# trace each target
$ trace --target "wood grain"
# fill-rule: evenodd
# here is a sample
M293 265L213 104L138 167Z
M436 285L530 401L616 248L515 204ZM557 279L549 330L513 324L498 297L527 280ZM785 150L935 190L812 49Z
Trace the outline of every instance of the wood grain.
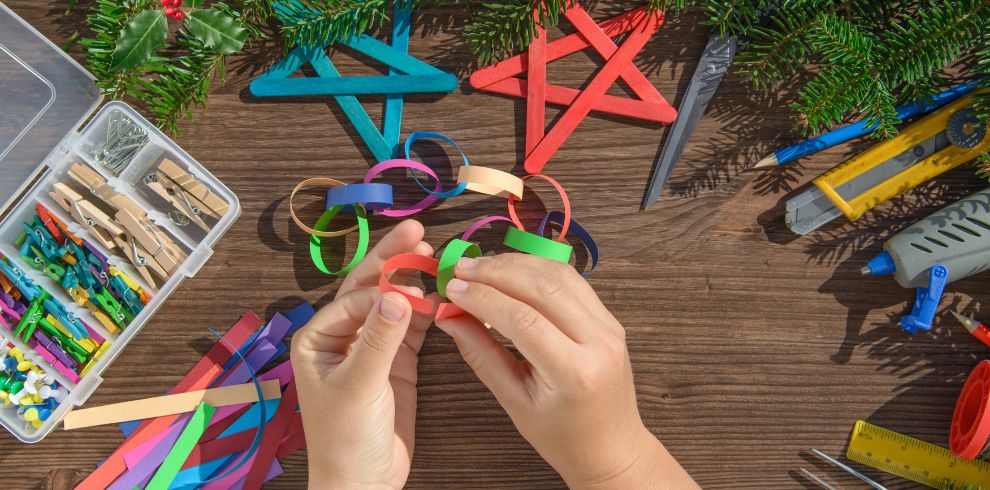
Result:
M604 258L590 281L627 330L642 415L648 426L703 486L711 488L816 488L796 470L809 466L849 489L858 485L809 456L809 447L841 455L854 421L860 418L938 444L946 445L951 412L963 379L986 350L948 316L944 307L976 307L988 298L980 276L951 284L932 335L908 336L894 325L914 293L887 279L861 279L858 270L888 236L930 212L984 186L964 168L882 206L857 223L837 225L807 237L794 237L783 224L783 204L812 178L863 148L867 141L836 147L776 172L750 173L743 170L771 149L796 141L785 92L759 96L732 74L723 83L685 151L659 204L645 212L638 208L666 127L594 114L582 123L545 169L568 189L577 219L598 238ZM246 92L247 84L282 52L273 42L232 59L226 86L214 86L207 110L198 110L176 141L239 195L244 212L198 275L185 283L113 365L89 403L103 404L162 394L178 380L212 343L206 327L226 328L247 308L267 317L305 299L323 306L338 286L309 264L306 237L290 223L285 200L293 186L307 176L359 179L372 161L339 109L328 99L256 100ZM420 396L417 449L408 488L559 488L562 481L517 432L498 404L460 359L452 342L438 331L430 331L420 363ZM520 172L524 146L525 102L472 92L466 82L474 60L462 42L463 11L450 8L415 13L410 48L412 54L459 75L462 88L452 94L407 96L404 131L429 130L449 134L478 164ZM6 433L0 434L0 459L5 469L5 488L65 488L109 454L123 439L115 428L55 432L38 445L22 445ZM665 97L677 105L708 36L694 13L670 20L635 60ZM474 194L444 203L423 216L430 242L438 245L459 234L474 218L503 211L503 201ZM72 16L63 17L64 2L49 0L6 0L11 7L58 45L82 27L86 1ZM548 65L549 82L580 88L602 62L595 55L577 54ZM307 482L305 458L301 452L284 463L285 471L269 488L300 488ZM382 73L342 50L332 54L344 75ZM423 144L419 151L449 176L442 148ZM591 13L600 20L628 6L601 3ZM368 97L366 105L373 118L380 118L382 98ZM374 239L398 221L375 218ZM894 477L878 476L894 489L912 486ZM557 202L551 192L537 187L549 208ZM397 195L418 199L410 187ZM559 112L548 108L548 124Z

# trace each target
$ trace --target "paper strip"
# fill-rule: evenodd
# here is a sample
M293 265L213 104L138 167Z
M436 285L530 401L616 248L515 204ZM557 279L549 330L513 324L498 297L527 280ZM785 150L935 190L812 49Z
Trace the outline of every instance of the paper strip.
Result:
M521 180L525 181L535 177L542 179L551 184L557 191L562 201L564 221L559 235L557 241L563 242L571 222L571 206L565 190L555 179L542 174L535 173L530 175L524 176ZM516 196L510 195L508 198L508 208L509 216L515 226L520 230L525 231L525 227L522 224L517 215L514 204L516 200Z
M253 383L202 390L131 401L91 408L72 410L63 420L65 430L70 430L139 419L146 419L194 411L201 404L206 403L214 407L257 402L257 394ZM269 381L261 384L266 400L280 398L281 390L277 381Z
M510 227L507 231L503 244L516 250L565 263L569 262L570 256L573 250L571 245L548 239L541 236L526 232L514 227Z
M452 303L439 303L438 301L426 298L417 298L400 290L390 283L389 278L390 274L400 269L410 269L420 271L436 277L439 265L437 260L432 258L410 253L396 255L390 258L382 265L382 271L379 281L379 289L382 293L394 291L404 295L409 301L414 311L433 316L435 310L435 318L440 319L461 315L465 311Z
M439 192L442 188L439 178L433 170L424 164L412 160L400 159L394 159L381 162L371 167L364 178L364 183L370 183L373 178L386 170L398 168L408 168L421 171L425 173L437 182L433 192ZM378 214L390 217L404 217L409 216L425 209L440 199L434 195L430 194L420 201L406 209L391 209L379 211Z
M433 132L413 132L406 140L404 147L404 153L405 159L410 160L410 150L413 143L422 139L439 139L448 143L454 147L461 155L463 164L462 168L471 166L468 158L459 145L450 138L442 134ZM410 171L413 180L426 192L435 197L442 199L447 199L455 197L463 192L467 188L466 184L459 184L450 190L442 192L438 192L427 189L414 173Z
M168 416L145 421L108 458L77 486L75 490L102 490L127 469L122 455L172 424L179 416ZM222 371L222 366L233 353L225 344L218 342L211 349L175 387L172 393L182 393L206 388ZM223 337L231 345L242 345L262 323L261 319L249 310Z
M472 257L481 257L482 251L478 244L457 239L453 239L447 244L442 253L438 263L437 279L436 283L438 292L442 297L446 298L446 288L447 284L455 275L455 266L459 259L464 256Z
M132 465L129 470L110 485L109 490L131 490L136 487L144 488L166 457L187 424L190 418L189 417L172 426L159 437L154 438L157 442L143 458Z
M595 268L599 260L599 249L595 241L589 232L584 229L576 220L571 219L570 224L570 231L580 239L588 251L590 259L590 265L587 271L582 274L583 277L587 278ZM564 215L558 211L552 211L545 216L538 227L536 234L542 236L548 223L552 223L561 224L564 219Z
M326 199L326 208L328 209L336 206L356 204L364 204L374 208L387 208L392 206L393 202L393 189L390 184L378 183L368 183L370 184L358 183L332 187L327 190Z
M519 199L523 199L524 185L523 180L509 173L491 168L476 166L459 167L457 181L466 185L466 188L473 191L498 197L506 197L511 194Z
M346 235L358 229L360 225L355 225L347 229L335 231L322 231L316 230L305 225L296 215L294 204L294 197L300 190L311 187L320 186L328 186L332 187L346 185L342 182L334 179L326 178L310 178L301 182L295 187L290 195L289 204L290 214L293 220L302 230L311 235L319 237L333 237ZM359 205L358 206L363 208L363 206Z
M353 257L340 271L332 271L327 268L323 259L322 244L322 238L317 235L310 236L310 256L316 268L327 275L344 276L365 258L368 249L370 233L364 207L360 205L340 205L326 210L315 225L314 229L321 232L337 214L345 207L354 211L358 222L359 233L357 246Z
M167 490L184 462L207 426L216 409L206 403L201 403L193 415L189 423L182 432L166 458L144 490Z

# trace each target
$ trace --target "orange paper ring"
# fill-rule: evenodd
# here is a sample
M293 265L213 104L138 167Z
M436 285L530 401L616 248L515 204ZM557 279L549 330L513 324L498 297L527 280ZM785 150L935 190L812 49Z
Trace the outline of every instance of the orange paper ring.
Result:
M467 189L477 192L498 197L507 197L511 195L519 199L523 198L524 184L523 179L503 171L491 168L476 166L464 166L459 168L457 182L466 184Z
M523 176L520 180L525 181L533 177L541 178L551 184L557 191L562 200L563 205L564 223L561 227L560 234L555 240L560 242L564 241L566 235L570 225L571 217L571 208L569 200L566 193L563 188L555 179L539 173L536 173ZM508 198L508 214L514 225L520 230L525 231L524 227L519 219L515 210L514 204L516 197L510 194Z
M329 178L310 178L301 182L295 187L290 195L290 200L289 204L291 217L297 226L312 236L323 237L334 237L346 235L358 229L359 225L355 225L347 229L332 231L319 231L304 224L297 216L294 209L294 196L302 189L311 187L320 186L333 187L346 185L343 182ZM354 204L356 206L365 207L360 204Z
M384 293L393 291L405 295L415 312L430 315L435 315L436 319L450 318L464 314L464 310L452 303L442 303L434 300L412 296L399 289L389 281L389 274L400 269L410 269L426 273L436 277L439 266L439 261L433 258L411 253L407 253L394 256L384 262L379 281L379 292Z

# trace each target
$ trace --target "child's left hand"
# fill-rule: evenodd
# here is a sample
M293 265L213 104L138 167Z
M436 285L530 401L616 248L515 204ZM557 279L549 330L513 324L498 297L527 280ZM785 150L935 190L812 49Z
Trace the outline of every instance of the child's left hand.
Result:
M401 488L408 478L414 445L418 353L432 320L412 313L408 300L401 294L393 292L382 295L377 287L382 265L386 259L401 253L415 253L431 257L433 249L422 240L424 233L422 225L410 219L392 230L344 280L334 302L321 309L293 338L291 356L307 442L311 488L382 487ZM422 290L411 288L407 292L422 297Z

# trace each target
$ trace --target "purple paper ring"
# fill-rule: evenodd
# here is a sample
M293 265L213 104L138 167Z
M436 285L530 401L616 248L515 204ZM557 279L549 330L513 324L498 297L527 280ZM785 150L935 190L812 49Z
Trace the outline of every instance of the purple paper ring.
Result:
M461 239L466 241L480 228L490 223L498 221L504 221L512 223L512 220L507 217L495 215L496 216L488 216L477 221L473 224L462 234Z
M433 170L427 166L419 162L405 159L394 159L381 162L371 167L366 175L364 179L364 183L370 183L373 178L379 174L387 170L397 168L409 168L423 172L432 178L436 183L435 191L440 191L442 187L439 178ZM439 200L439 198L433 195L428 196L409 207L404 209L390 209L377 212L383 216L394 217L405 217L420 212Z

